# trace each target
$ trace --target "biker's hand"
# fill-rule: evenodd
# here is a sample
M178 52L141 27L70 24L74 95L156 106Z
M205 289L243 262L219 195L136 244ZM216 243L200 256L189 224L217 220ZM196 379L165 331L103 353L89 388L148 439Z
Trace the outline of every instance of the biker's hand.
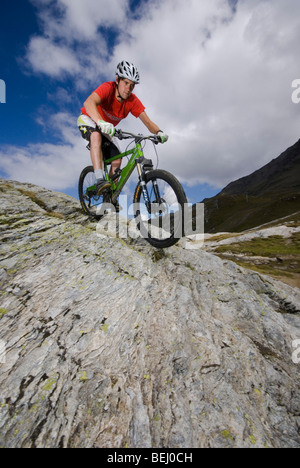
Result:
M100 129L102 133L108 135L112 137L114 136L116 130L113 124L106 122L102 120L99 120L97 123L98 128Z
M157 134L158 138L159 136L161 140L161 143L164 143L168 141L169 136L163 132L161 131L160 130Z

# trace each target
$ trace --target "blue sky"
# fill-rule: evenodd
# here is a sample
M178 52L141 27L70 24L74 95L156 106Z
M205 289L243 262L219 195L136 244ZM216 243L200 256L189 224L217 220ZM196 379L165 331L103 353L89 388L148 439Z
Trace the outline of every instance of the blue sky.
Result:
M0 177L29 182L77 196L77 181L81 169L90 163L89 155L76 127L76 120L85 99L103 81L113 80L116 65L122 58L135 62L141 74L141 82L135 92L145 105L150 118L170 135L169 143L158 146L160 166L174 173L182 181L190 201L196 202L215 194L231 181L248 174L270 161L299 139L299 106L291 101L292 81L300 77L300 2L296 0L134 0L84 0L18 0L14 2L2 2L0 22L0 78L6 82L6 103L0 103ZM118 127L137 132L147 131L141 122L130 116ZM156 157L149 146L149 157Z

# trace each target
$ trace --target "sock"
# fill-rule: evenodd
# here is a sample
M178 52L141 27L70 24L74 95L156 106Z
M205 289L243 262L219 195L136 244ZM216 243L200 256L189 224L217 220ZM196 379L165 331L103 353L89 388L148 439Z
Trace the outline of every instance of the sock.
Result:
M105 170L98 169L100 170L95 170L94 173L96 177L97 180L102 179L106 179L106 175L104 171Z

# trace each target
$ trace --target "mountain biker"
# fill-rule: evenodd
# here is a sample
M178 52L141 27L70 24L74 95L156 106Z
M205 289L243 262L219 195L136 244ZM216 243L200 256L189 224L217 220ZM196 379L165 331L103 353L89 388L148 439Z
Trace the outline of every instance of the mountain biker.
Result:
M78 119L78 126L83 138L89 141L91 157L97 182L97 191L105 187L110 185L105 176L103 162L103 158L111 158L121 153L117 140L114 136L115 132L115 126L130 113L141 120L151 133L156 134L160 137L162 143L167 141L168 137L148 116L143 105L133 92L135 85L140 83L140 76L136 67L131 63L127 61L123 61L118 64L116 71L116 81L103 83L87 98L81 111L82 112ZM114 173L121 165L121 159L115 161L111 163L110 178Z

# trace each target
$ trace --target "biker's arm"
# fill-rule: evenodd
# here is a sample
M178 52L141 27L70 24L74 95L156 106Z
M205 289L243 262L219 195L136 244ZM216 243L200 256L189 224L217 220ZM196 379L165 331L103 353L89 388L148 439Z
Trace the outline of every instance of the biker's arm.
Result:
M160 139L161 143L164 143L168 141L168 135L163 132L155 123L150 120L145 111L141 113L139 117L151 133L157 134Z
M143 123L148 129L151 133L156 134L159 132L160 132L160 128L153 122L152 122L148 116L145 111L141 113L139 117L140 119Z
M87 99L84 104L85 109L88 115L96 122L97 122L102 119L102 117L99 112L97 108L101 103L101 99L99 95L94 92Z

